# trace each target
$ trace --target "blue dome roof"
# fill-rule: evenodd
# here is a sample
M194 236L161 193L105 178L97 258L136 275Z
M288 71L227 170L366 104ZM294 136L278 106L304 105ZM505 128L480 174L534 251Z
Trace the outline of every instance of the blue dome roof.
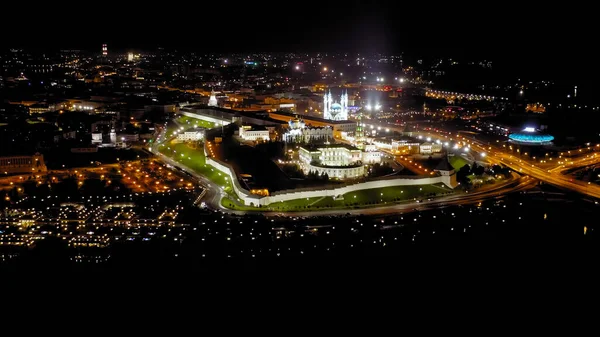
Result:
M341 111L342 107L341 104L337 103L333 103L331 106L331 109L337 109L335 110L340 109Z
M545 134L531 133L513 133L509 135L509 140L520 143L536 145L546 144L554 140L553 136Z

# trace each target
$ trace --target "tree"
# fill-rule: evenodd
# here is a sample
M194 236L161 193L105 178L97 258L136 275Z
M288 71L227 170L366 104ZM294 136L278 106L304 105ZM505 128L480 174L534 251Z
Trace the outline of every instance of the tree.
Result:
M70 177L63 179L58 185L56 189L56 190L59 195L66 196L74 196L78 194L78 188L77 179L72 177Z
M457 181L461 183L462 184L467 184L469 183L468 174L469 176L471 170L469 165L467 164L462 167L461 168L456 174Z
M393 173L394 171L389 162L386 162L382 163L378 163L373 165L372 167L373 175L376 176L384 176Z
M89 178L84 180L82 188L83 192L84 190L85 195L102 195L104 190L105 185L104 181L102 181L99 179L91 179Z
M481 176L484 172L484 167L480 165L477 165L477 163L473 163L473 165L470 171L472 175Z

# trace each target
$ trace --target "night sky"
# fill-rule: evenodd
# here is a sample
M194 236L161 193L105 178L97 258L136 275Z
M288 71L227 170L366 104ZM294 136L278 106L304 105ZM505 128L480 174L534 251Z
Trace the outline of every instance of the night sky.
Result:
M557 77L585 78L598 72L595 60L595 43L591 35L598 30L593 27L592 9L557 7L530 8L508 4L492 6L485 4L471 6L455 3L440 7L434 2L413 3L353 0L333 2L321 1L281 1L269 6L258 1L234 2L160 2L160 8L147 7L149 3L132 4L112 1L90 2L83 6L17 4L14 9L3 14L2 27L5 33L1 42L3 47L98 49L102 43L108 43L111 49L150 49L158 46L199 51L316 51L403 52L421 55L437 55L492 59L532 73L552 73Z

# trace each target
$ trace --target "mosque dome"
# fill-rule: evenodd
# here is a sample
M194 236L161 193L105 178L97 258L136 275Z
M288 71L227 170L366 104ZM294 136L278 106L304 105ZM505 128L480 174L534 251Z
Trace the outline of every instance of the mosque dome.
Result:
M337 103L333 103L331 106L331 109L334 110L342 110L342 108L341 104Z

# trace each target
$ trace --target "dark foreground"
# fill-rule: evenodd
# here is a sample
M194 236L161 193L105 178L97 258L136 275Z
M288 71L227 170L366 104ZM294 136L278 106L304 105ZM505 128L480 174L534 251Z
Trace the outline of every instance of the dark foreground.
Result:
M214 213L204 214L197 222L184 227L170 229L158 238L146 241L136 240L114 243L104 248L71 248L58 238L49 237L39 242L33 247L20 249L4 248L0 251L1 268L7 270L75 270L100 272L119 271L242 271L267 269L292 270L323 270L375 268L400 268L415 261L416 254L440 260L457 253L473 259L482 258L481 253L510 254L517 249L529 249L542 244L562 246L576 238L579 243L584 230L584 242L595 240L598 230L598 222L594 217L600 208L595 202L546 188L523 194L515 194L469 206L456 206L430 211L416 211L388 216L374 217L271 218L256 216L239 217Z

